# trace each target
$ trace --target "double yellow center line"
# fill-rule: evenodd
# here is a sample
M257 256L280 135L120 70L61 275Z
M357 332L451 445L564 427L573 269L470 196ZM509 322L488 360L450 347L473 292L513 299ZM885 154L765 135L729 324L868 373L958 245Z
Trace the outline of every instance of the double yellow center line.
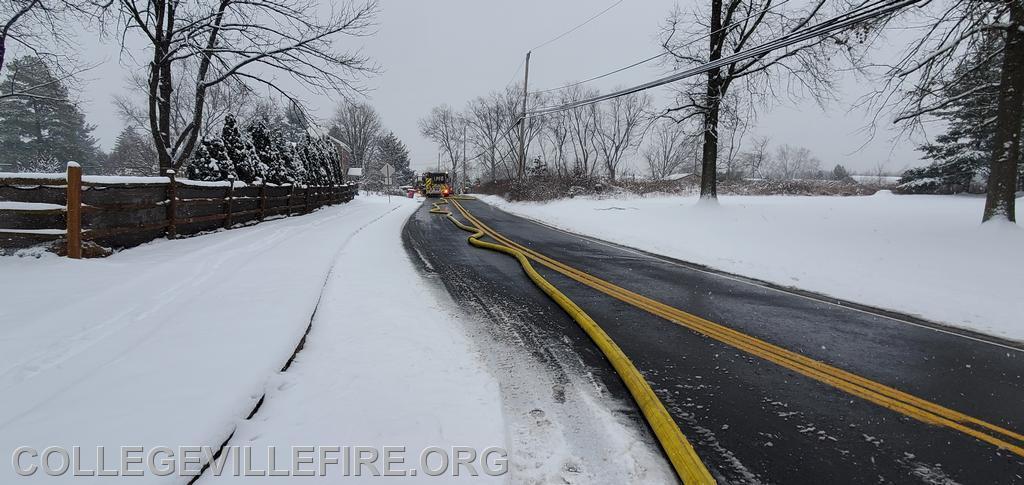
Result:
M467 240L471 245L504 253L515 257L531 281L536 285L569 315L593 341L609 361L634 399L669 459L679 478L687 485L712 485L716 482L678 426L644 377L622 350L586 312L538 273L526 255L518 249L502 244L497 244L480 240L486 234L478 227L465 225L452 216L450 212L439 207L457 198L448 198L434 204L430 212L443 215L460 229L473 233Z
M546 267L605 294L708 337L796 372L886 408L928 424L947 427L1024 457L1024 435L948 408L769 343L754 337L691 314L623 288L567 265L513 241L494 230L475 217L456 200L451 200L462 215L487 235L500 242L523 252L526 257Z

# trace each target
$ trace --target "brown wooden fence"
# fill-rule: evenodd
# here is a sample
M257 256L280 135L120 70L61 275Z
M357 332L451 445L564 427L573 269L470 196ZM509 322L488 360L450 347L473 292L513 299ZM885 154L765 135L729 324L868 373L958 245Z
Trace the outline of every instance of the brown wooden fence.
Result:
M170 172L167 177L127 177L83 176L78 164L69 164L67 174L0 174L0 253L10 253L19 249L44 244L65 247L68 257L81 257L83 244L89 247L122 248L134 246L164 236L172 238L260 222L266 219L306 214L319 207L350 201L358 193L355 184L321 187L297 185L250 184L231 182L202 182L178 179Z

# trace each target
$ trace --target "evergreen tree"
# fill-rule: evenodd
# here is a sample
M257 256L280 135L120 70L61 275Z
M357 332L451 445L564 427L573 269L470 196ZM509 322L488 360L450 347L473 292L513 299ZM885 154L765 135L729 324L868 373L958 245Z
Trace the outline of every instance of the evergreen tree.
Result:
M217 138L204 138L186 166L185 177L192 180L215 181L228 180L230 176L238 177L234 170L234 165L227 156L227 151L222 141Z
M253 158L257 163L257 171L262 173L265 181L276 184L284 184L289 182L289 177L284 163L281 156L281 149L272 139L263 120L259 120L249 126L247 131L251 142Z
M328 174L324 166L321 145L322 141L306 134L298 150L298 152L307 175L306 182L309 185L327 185L328 181Z
M410 168L410 161L408 149L404 143L392 132L389 132L384 135L377 138L371 169L379 171L383 164L389 164L393 166L395 170L395 185L408 185L412 183L415 176L414 172Z
M99 169L102 174L142 176L155 174L158 170L158 159L151 139L141 134L132 125L123 129L117 138L113 149Z
M67 86L55 76L45 62L35 57L27 56L10 61L5 67L8 76L0 85L1 92L31 91L34 96L15 96L0 100L0 167L22 171L46 168L55 163L61 172L66 161L77 161L87 169L101 161L101 154L91 133L95 127L87 124L83 113L69 99Z
M52 156L45 155L41 155L35 158L31 158L17 166L17 171L21 172L44 173L56 173L66 171L66 164L62 164L58 159Z
M941 192L954 193L981 189L988 174L990 160L994 145L995 124L1000 75L1001 56L995 51L1000 45L995 38L986 43L981 43L971 55L976 58L970 62L962 63L962 67L953 72L954 82L949 83L943 93L948 102L935 114L947 124L946 131L931 142L918 147L924 153L924 157L933 161L927 166L907 170L900 179L900 188L909 192ZM1024 165L1022 165L1019 178L1024 181Z
M263 174L258 166L259 162L254 159L251 143L244 139L238 127L236 118L232 115L226 115L224 122L221 138L225 152L226 160L229 160L239 180L248 183L261 179Z
M308 124L307 118L301 107L295 104L291 104L285 109L282 117L284 121L280 127L285 140L298 145L306 140Z
M295 148L297 144L286 140L283 132L278 129L274 129L271 133L271 138L272 142L277 148L280 154L281 163L285 171L288 183L299 184L304 184L306 180L306 170Z
M832 171L832 179L837 181L848 182L854 181L853 180L848 171L841 164L837 164Z

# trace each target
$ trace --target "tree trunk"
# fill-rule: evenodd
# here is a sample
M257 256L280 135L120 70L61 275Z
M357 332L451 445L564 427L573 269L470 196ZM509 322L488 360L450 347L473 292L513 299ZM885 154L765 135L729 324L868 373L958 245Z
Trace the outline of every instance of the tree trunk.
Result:
M1024 4L1019 0L1010 0L1010 25L1007 32L1003 61L996 121L996 128L983 221L1005 216L1011 222L1015 221L1015 194L1017 183L1017 168L1020 156L1020 138L1022 126L1022 118L1021 113L1024 108L1024 31Z
M717 166L718 144L718 129L722 84L720 67L707 72L707 88L705 102L700 198L705 199L717 199ZM722 8L723 0L712 0L712 7L710 21L709 60L712 62L721 58L721 51L725 34L722 28Z

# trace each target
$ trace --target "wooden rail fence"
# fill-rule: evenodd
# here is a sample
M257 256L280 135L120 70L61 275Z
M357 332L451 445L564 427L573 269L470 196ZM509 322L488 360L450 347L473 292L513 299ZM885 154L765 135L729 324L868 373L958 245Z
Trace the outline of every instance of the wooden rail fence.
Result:
M224 182L202 182L176 178L172 170L164 177L84 176L78 164L69 163L66 174L26 174L0 173L0 254L42 244L63 244L68 257L81 258L83 245L110 248L131 247L164 236L172 238L260 222L266 219L306 214L320 207L350 201L358 192L355 184L324 186L245 184L232 180Z

